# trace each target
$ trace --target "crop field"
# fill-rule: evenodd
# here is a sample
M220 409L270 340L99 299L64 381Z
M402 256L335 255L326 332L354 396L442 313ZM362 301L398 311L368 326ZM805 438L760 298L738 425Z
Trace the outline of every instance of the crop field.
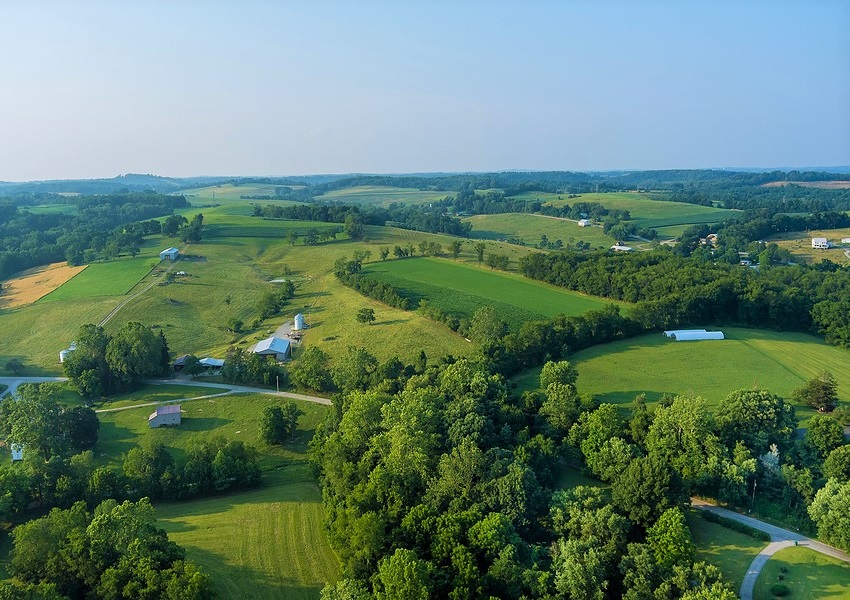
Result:
M440 191L423 191L411 188L402 188L383 186L357 186L327 192L317 198L321 200L330 200L349 204L382 206L386 207L393 203L412 204L423 204L442 200L449 195L454 195L454 192Z
M568 198L564 195L551 194L535 192L527 192L516 196L519 198L538 199L542 202L555 206L571 205L577 202L593 202L598 203L609 209L629 210L634 223L641 228L654 228L681 225L688 225L704 223L716 223L732 216L736 212L729 210L654 199L650 195L625 192L599 193L583 194L575 198Z
M755 557L768 544L750 536L706 520L701 517L699 510L692 509L686 513L687 523L691 531L696 549L696 559L705 561L718 567L726 580L732 584L734 591L738 591L750 564Z
M241 196L245 195L252 196L265 196L274 197L276 188L284 186L265 184L247 184L243 185L221 184L222 185L212 186L182 190L176 193L176 194L185 196L188 201L194 203L195 199L199 198L219 200L235 200L245 202L264 202L261 200L242 200ZM298 189L304 186L285 186Z
M850 405L850 374L846 367L850 354L847 350L828 345L816 337L798 333L782 333L753 329L721 328L728 339L712 341L675 342L658 333L597 346L575 354L569 359L579 371L578 384L579 392L593 394L600 401L627 406L639 393L645 393L650 403L657 402L663 393L700 395L713 407L733 390L757 387L788 398L795 389L824 370L832 371L838 384L839 397L843 404ZM536 388L539 371L530 371L516 379L519 390ZM797 406L796 410L802 426L815 412L809 407Z
M850 265L850 244L842 245L841 240L845 238L850 238L850 228L822 230L803 232L791 232L778 234L765 239L766 242L772 242L789 251L797 262L811 264L827 259L833 262L844 265ZM811 241L812 237L824 237L835 247L825 250L811 248Z
M776 597L770 591L771 586L778 583L784 584L790 591L787 599L850 600L850 565L838 559L826 556L804 547L791 547L779 551L767 561L756 582L753 596L755 600L771 600ZM779 580L780 575L784 578Z
M14 308L32 303L43 297L59 287L86 268L86 265L74 267L68 266L64 261L23 271L13 278L3 282L3 289L0 295L0 309L9 308Z
M463 219L474 226L469 236L476 239L502 240L515 238L530 246L537 246L544 234L552 244L559 238L566 247L581 241L587 242L593 247L609 247L614 243L613 239L604 234L601 227L581 227L574 221L531 214L508 213L492 215L477 215Z
M186 450L196 441L216 436L240 440L259 448L264 484L258 489L191 501L157 504L160 525L168 531L171 539L187 548L189 558L196 561L210 576L219 597L276 598L316 598L325 582L335 580L339 574L339 562L329 546L322 526L323 514L320 493L307 461L306 445L329 408L318 404L296 401L305 415L300 417L298 430L292 442L282 447L270 447L259 441L258 421L264 407L286 400L264 395L240 394L182 402L183 420L181 427L149 429L146 423L151 407L99 414L101 429L95 455L100 463L119 467L123 453L146 440L165 445L179 463L184 459ZM168 393L182 393L177 386L169 386Z
M369 266L367 273L402 289L408 296L418 299L425 298L431 304L451 314L470 316L481 306L492 306L502 318L515 328L525 321L551 317L561 313L573 315L600 308L607 304L603 300L571 292L527 279L521 276L458 263L446 259L420 258L375 263Z

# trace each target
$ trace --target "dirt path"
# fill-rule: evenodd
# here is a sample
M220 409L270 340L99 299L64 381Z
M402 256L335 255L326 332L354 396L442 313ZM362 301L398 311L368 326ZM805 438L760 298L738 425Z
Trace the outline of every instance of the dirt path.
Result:
M742 583L739 593L742 600L752 600L755 583L763 567L772 555L784 548L798 545L850 563L850 555L838 549L800 534L711 504L700 499L692 498L692 507L714 513L720 516L733 520L769 534L772 542L756 556L749 567Z

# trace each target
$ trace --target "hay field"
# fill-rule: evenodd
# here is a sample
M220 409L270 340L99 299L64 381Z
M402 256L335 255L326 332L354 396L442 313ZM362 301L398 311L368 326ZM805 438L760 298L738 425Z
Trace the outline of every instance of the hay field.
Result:
M33 303L61 286L66 282L85 269L86 265L72 267L63 262L59 262L30 269L3 283L2 295L0 293L0 309L15 308Z
M811 264L827 259L842 265L850 265L850 257L845 253L850 251L850 244L842 246L841 239L850 237L850 228L843 229L819 230L804 232L790 232L778 234L768 237L763 241L776 243L780 247L788 250L797 262ZM812 237L825 237L834 247L826 250L812 249L811 242Z
M609 247L614 243L613 239L604 234L601 227L579 227L576 221L549 217L535 214L508 213L504 214L484 215L471 216L463 219L474 226L469 236L476 239L503 240L510 238L517 238L527 245L532 246L538 245L544 233L552 244L560 238L565 247L581 241L587 242L593 247Z

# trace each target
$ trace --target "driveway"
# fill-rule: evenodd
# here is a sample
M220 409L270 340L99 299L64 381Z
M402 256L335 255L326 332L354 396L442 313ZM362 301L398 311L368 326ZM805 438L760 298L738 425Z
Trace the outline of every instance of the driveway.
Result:
M692 498L692 507L714 513L725 518L733 520L769 534L772 542L758 554L750 565L742 583L739 593L742 600L752 600L754 587L760 571L772 555L782 549L796 545L802 546L846 562L850 562L850 555L838 549L800 534L711 504L696 498Z

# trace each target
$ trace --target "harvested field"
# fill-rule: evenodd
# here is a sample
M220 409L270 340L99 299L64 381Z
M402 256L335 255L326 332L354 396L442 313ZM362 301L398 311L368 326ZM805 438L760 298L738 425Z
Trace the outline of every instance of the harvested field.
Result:
M3 283L2 295L0 295L0 308L14 308L33 303L62 285L87 267L86 265L72 267L63 262L57 262L49 265L38 267L24 271L16 277Z

